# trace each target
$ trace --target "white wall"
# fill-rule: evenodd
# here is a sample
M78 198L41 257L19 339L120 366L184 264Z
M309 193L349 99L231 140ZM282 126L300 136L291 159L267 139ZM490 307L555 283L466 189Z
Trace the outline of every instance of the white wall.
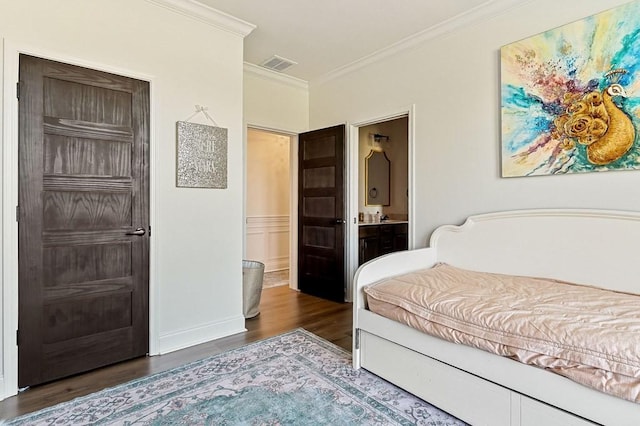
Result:
M14 62L19 49L38 55L134 76L148 76L151 81L152 120L151 137L152 206L151 269L151 350L161 353L244 330L241 293L243 166L243 126L242 95L243 73L243 36L169 10L144 0L0 0L0 37L4 42L5 87L15 87L17 76L9 62ZM188 189L176 187L176 122L191 115L196 104L204 105L220 126L228 128L228 189ZM17 321L17 287L12 242L7 240L16 236L9 214L15 210L13 182L17 182L17 167L10 163L10 155L18 145L11 132L13 112L3 110L4 124L3 214L3 244L4 348L0 353L0 398L16 391L15 325ZM10 105L9 98L15 94L5 90L3 105Z
M509 209L559 207L640 210L640 199L637 195L640 173L631 171L504 179L500 177L500 96L499 51L501 46L627 2L623 0L538 0L530 1L487 20L425 42L378 62L327 81L310 84L310 128L316 128L346 121L352 123L362 122L415 106L415 149L413 166L415 171L415 246L426 246L430 234L436 226L447 223L458 223L471 214Z
M247 198L246 211L248 216L275 216L288 215L290 199L289 188L289 180L290 176L289 169L289 151L290 137L283 135L253 129L249 129L247 133Z
M307 82L261 68L255 65L245 64L244 71L244 117L245 123L251 126L294 133L300 133L309 130L309 96Z

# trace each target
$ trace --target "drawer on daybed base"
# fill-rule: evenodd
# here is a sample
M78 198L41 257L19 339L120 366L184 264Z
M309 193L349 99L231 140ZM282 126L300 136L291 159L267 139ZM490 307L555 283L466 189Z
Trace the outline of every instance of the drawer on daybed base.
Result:
M361 363L362 367L393 383L401 384L403 388L445 411L454 412L461 419L474 425L492 425L526 426L544 424L550 426L583 426L595 424L537 401L481 378L362 330L360 336Z
M556 425L560 426L589 425L595 425L598 423L593 423L551 406L520 394L520 421L519 426L526 426Z

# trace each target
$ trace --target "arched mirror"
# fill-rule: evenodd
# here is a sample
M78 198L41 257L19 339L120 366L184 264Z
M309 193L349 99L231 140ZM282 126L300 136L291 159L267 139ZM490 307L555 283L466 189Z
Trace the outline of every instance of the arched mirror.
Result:
M367 206L390 206L390 161L384 152L372 150L365 160L366 192L365 196Z

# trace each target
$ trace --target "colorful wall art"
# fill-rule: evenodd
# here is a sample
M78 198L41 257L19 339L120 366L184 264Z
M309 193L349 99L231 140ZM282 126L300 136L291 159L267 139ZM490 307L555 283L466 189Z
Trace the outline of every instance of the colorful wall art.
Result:
M638 134L640 130L640 0L505 46L501 48L502 134L502 176L507 177L544 175L616 170L640 169L640 145Z

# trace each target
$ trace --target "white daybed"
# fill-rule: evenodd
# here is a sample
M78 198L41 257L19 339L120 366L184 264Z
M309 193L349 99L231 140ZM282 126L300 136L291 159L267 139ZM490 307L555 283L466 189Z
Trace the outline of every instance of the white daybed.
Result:
M354 331L353 362L355 368L364 368L388 380L472 425L518 425L523 426L546 425L640 425L640 404L599 392L553 373L474 348L445 341L368 311L362 287L385 278L430 267L439 262L478 271L551 278L640 294L640 212L577 210L531 210L494 213L472 216L461 226L442 226L433 233L429 248L394 253L373 260L360 267L355 276L354 297Z

